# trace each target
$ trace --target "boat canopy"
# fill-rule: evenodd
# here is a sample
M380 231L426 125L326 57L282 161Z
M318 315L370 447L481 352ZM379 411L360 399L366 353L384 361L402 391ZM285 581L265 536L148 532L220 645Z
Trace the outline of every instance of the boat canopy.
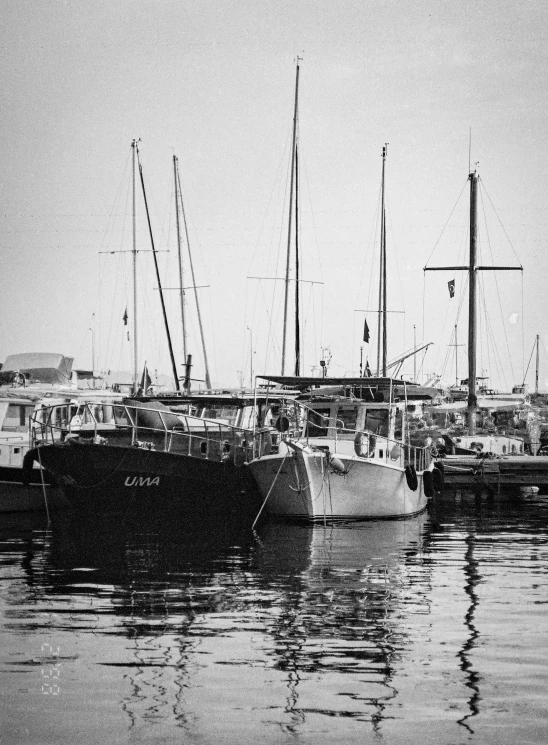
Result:
M71 381L73 358L54 353L22 353L7 356L2 369L2 374L11 373L22 373L29 382L53 384L67 384Z
M378 400L388 400L386 393L392 388L392 398L404 398L418 400L440 401L442 397L438 388L422 386L414 382L404 381L400 378L380 377L308 377L265 375L258 375L257 378L271 382L292 390L312 392L322 395L353 395L359 398L368 398L364 393L368 393L372 396L380 391L384 392L383 398Z

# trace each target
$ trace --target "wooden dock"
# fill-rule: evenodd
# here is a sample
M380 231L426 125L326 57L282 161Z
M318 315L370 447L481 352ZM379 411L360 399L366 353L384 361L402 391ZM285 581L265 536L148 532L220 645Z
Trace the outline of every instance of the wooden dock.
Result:
M540 488L548 488L548 456L531 456L523 455L483 458L455 455L442 458L445 487L453 489L488 489L498 493L526 486L536 486Z

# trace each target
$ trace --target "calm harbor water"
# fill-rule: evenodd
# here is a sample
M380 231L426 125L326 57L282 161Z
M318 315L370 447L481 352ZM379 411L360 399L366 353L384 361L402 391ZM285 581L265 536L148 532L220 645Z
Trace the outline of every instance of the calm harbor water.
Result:
M43 515L0 515L0 744L183 743L413 743L447 745L463 743L544 743L548 741L546 690L548 674L548 497L535 496L479 502L468 496L434 503L426 514L406 520L312 527L267 522L255 536L234 527L185 529L163 522L107 517L99 523L84 522L67 513L55 515L49 528Z

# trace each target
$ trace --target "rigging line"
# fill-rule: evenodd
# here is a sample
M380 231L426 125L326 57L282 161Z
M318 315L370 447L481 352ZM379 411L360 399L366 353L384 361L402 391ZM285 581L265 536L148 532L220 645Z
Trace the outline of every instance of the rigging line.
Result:
M529 369L532 358L535 351L536 343L536 336L534 342L530 357L528 362L527 367L523 376L523 382L524 384L529 370Z
M396 244L395 236L388 197L385 197L385 209L388 220L389 227L392 240L390 245L394 250L390 253L394 258L394 262L396 266L396 269L399 282L402 307L405 313L405 304L403 291L402 280L399 267L397 242Z
M324 280L323 269L321 261L321 256L319 248L319 243L317 230L311 195L311 191L309 182L306 157L306 149L304 149L299 139L299 153L301 177L304 172L304 178L306 185L306 189L309 205L309 217L312 224L314 239L314 243L316 250L316 254L319 268L320 278L323 283Z
M443 227L441 232L425 264L427 266L440 241L447 226L462 196L462 195L468 184L469 179L467 178L464 185L446 222Z
M207 388L210 389L211 385L208 360L204 333L199 303L198 296L193 257L190 248L190 243L186 211L184 207L183 190L181 185L180 172L177 167L177 183L179 190L181 209L187 244L187 249L194 293L202 350L203 360L205 372L205 383ZM197 245L200 258L202 258L202 269L207 277L207 273L203 264L203 258L201 253L199 240L196 237L195 245ZM211 295L210 297L210 307L211 305Z
M501 227L516 258L520 267L523 268L523 266L515 250L513 245L503 224L495 208L488 192L483 183L483 179L480 178L482 189L485 193Z
M493 367L501 377L506 387L508 387L508 383L500 355L496 344L494 331L487 311L485 286L485 280L481 277L479 282L484 318L483 320L485 329L486 345L481 347L487 352L488 358L488 369L491 370L491 359L490 352L492 351L494 360ZM511 374L514 375L513 369Z
M131 183L131 179L128 175L131 156L131 146L123 173L123 179L126 184L125 201L125 208L123 211L120 237L118 247L121 249L125 242L125 228L128 216L132 192ZM114 352L111 347L111 339L113 331L117 326L114 320L115 304L109 303L110 317L108 324L107 346L105 352L105 364L108 369L109 366L109 358L113 359ZM116 290L120 278L121 270L124 261L123 254L119 253L117 257L115 284L115 290L112 294L113 298L117 296ZM114 241L110 237L114 230L114 224L112 220L107 226L105 233L105 239L101 247L106 246L106 237L109 236L109 243L113 245ZM118 189L115 202L113 206L113 211L118 209L120 200L122 199L122 181ZM127 295L127 277L123 294ZM119 313L119 319L123 315ZM103 271L105 266L103 262Z
M506 324L504 322L500 292L497 275L497 272L493 272L499 306L500 314L508 356L512 377L515 378L506 328ZM486 220L486 212L484 207L483 194L484 188L478 190L479 191L483 213L484 223L486 236L492 263L494 266L494 261L490 237ZM482 281L482 288L484 293L484 284ZM481 243L480 245L480 257L481 255ZM483 182L481 182L481 183L483 187Z
M137 156L141 183L145 208L149 230L150 239L153 252L154 262L158 283L158 287L161 288L161 283L158 263L156 251L154 244L152 229L150 219L144 181L142 165L139 158L139 152L137 149ZM163 293L160 289L161 302L166 332L168 339L168 344L176 390L180 390L179 382L179 378L175 361L172 345Z
M262 219L253 251L248 267L247 275L251 274L254 261L257 252L259 248L260 240L263 233L268 213L274 200L275 193L277 193L281 179L282 173L285 172L285 168L287 161L287 153L291 136L291 129L289 131L281 159L278 165L274 180ZM286 180L286 191L287 189L287 178ZM272 237L272 232L270 234Z

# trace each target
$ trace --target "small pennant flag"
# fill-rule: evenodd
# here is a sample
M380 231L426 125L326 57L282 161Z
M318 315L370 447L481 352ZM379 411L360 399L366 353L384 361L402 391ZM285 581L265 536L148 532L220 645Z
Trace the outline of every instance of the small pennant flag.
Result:
M364 320L364 322L363 341L367 343L369 342L370 336L368 325L366 320Z
M127 325L128 318L127 307L124 312L123 319L124 325Z
M143 393L146 393L148 389L151 385L152 381L149 375L148 370L146 363L145 364L141 379L140 387Z
M372 375L368 360L366 360L365 372L365 376L367 377L371 377Z
M450 298L453 298L455 293L455 280L453 279L448 282L448 287Z

